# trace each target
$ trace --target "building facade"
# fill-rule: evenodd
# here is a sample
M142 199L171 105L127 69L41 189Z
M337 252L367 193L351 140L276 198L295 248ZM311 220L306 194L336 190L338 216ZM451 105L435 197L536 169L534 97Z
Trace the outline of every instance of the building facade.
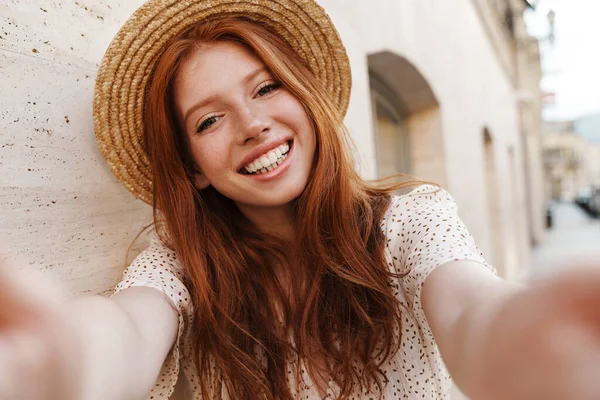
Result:
M360 149L364 175L370 177L383 177L395 172L403 172L437 182L451 191L460 207L463 218L487 256L504 276L511 278L522 276L527 269L530 245L541 241L543 234L545 201L541 152L541 96L539 85L541 74L538 43L526 31L522 15L531 6L525 1L472 0L448 3L436 2L379 1L366 3L354 2L352 7L338 0L323 0L324 5L338 27L351 56L354 85L350 108L346 121Z
M589 186L595 189L600 189L600 114L594 114L582 117L575 121L575 131L587 142L587 147L585 157L585 166L586 174Z
M548 122L544 124L543 141L543 153L546 176L545 189L548 197L554 200L565 201L574 201L579 196L600 188L600 116L588 116L574 121L560 121Z

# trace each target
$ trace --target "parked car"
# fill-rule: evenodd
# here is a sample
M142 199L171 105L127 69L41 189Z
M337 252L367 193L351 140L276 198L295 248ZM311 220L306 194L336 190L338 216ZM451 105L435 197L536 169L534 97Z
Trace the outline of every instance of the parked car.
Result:
M575 201L580 207L590 215L597 218L600 214L600 187L595 188L590 188L582 189L578 194Z
M590 188L585 188L580 190L579 191L575 200L575 202L579 205L584 208L588 208L590 201L592 197L592 189Z
M546 227L547 229L551 229L553 226L553 212L551 204L547 204L546 207Z
M600 187L595 187L592 191L591 197L589 203L589 207L592 214L596 217L600 216Z

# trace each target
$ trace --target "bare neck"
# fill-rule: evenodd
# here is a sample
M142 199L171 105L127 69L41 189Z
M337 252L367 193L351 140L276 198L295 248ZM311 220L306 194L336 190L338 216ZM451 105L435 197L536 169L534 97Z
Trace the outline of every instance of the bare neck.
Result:
M287 204L283 206L271 207L258 207L242 204L238 204L238 207L243 214L256 226L262 231L289 240L293 239L293 220L294 216L292 204Z

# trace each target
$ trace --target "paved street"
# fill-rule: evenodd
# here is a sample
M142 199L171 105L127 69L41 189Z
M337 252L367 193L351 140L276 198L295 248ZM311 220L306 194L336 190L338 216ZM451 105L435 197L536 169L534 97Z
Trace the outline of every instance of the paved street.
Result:
M590 217L574 203L562 202L555 203L553 208L554 226L547 231L544 242L532 251L532 274L534 278L539 278L580 261L585 262L592 260L600 267L600 219L594 219Z

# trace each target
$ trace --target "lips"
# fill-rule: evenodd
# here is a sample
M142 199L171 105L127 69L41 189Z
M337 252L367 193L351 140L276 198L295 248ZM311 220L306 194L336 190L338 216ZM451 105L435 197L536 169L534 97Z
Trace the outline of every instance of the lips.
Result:
M283 143L281 145L257 158L257 159L245 166L245 172L249 174L259 174L267 172L277 168L286 158L290 149L289 143Z
M282 162L292 146L293 142L290 138L286 140L281 138L271 140L257 147L245 157L238 170L239 174L254 174L259 173L264 169L267 171L274 169Z

